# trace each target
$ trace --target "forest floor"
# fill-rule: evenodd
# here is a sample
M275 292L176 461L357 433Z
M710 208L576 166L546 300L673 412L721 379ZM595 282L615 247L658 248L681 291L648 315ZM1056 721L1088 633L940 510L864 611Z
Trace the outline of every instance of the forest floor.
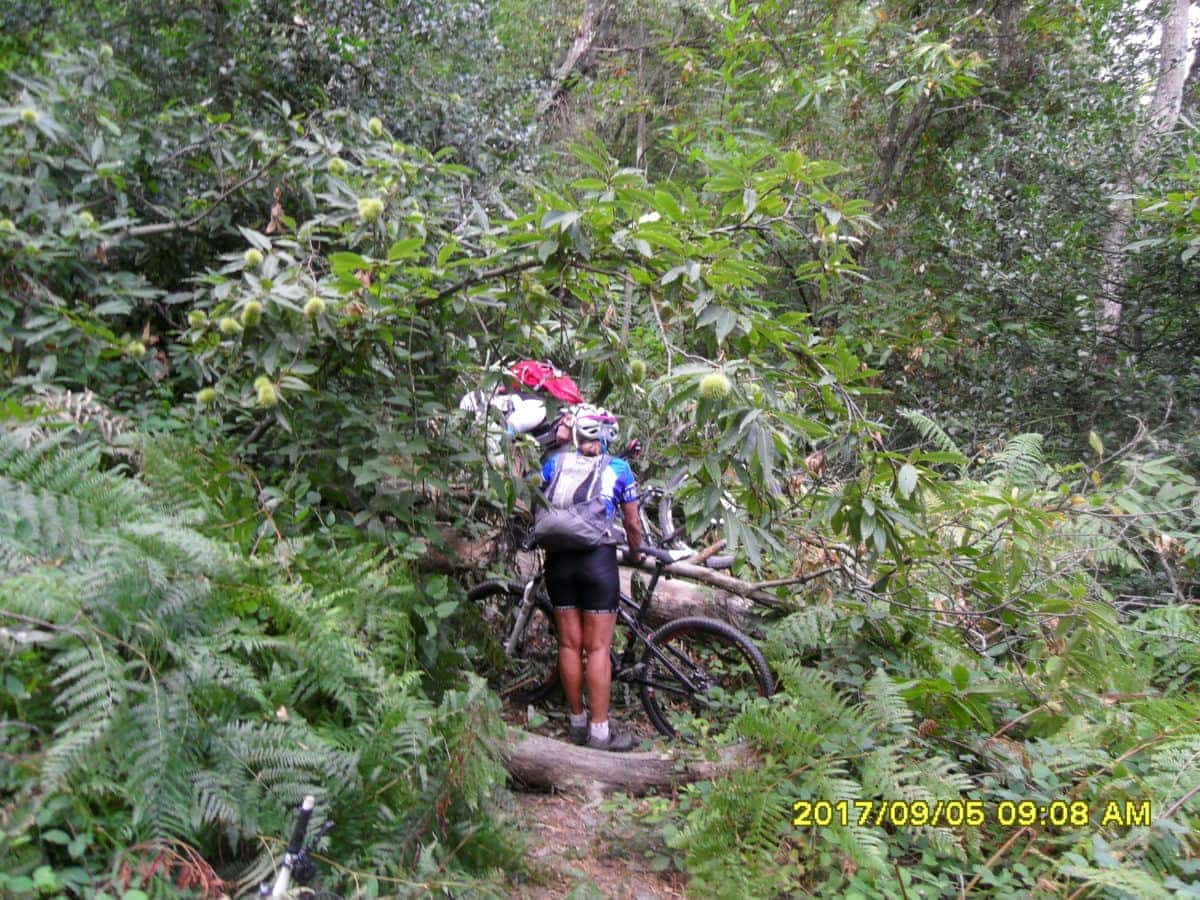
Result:
M619 793L603 799L585 797L577 792L537 793L514 790L514 821L527 842L527 876L513 889L512 896L531 900L602 898L609 900L642 900L686 897L686 877L671 863L675 852L666 846L655 822L674 800L667 797L634 798ZM508 708L504 714L509 723L560 740L566 740L565 723L557 714L528 721L523 713ZM623 718L639 737L649 739L653 733L643 715L640 720Z
M553 898L610 898L614 900L639 900L686 897L686 879L670 865L670 850L648 828L635 824L631 814L638 801L627 798L592 801L568 794L521 794L517 794L517 819L528 842L529 880L515 889L512 896L534 900Z

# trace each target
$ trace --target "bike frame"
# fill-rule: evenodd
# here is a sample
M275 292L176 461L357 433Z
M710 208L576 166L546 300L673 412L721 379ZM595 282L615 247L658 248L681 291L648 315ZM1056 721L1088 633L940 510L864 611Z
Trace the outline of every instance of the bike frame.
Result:
M640 684L678 694L693 694L705 690L707 685L699 683L686 673L660 648L650 642L645 620L651 607L655 589L662 575L662 566L658 565L647 588L645 602L640 606L625 594L621 594L617 613L618 621L627 628L628 638L620 655L610 648L613 680ZM520 643L536 603L536 596L544 584L544 575L540 572L526 583L513 625L503 644L505 654L512 656ZM650 648L652 654L679 682L669 684L647 679L644 670L636 660L638 645Z
M696 682L686 673L658 646L650 642L645 620L651 607L655 589L662 575L662 564L656 567L646 591L646 599L640 606L624 594L620 595L621 605L618 609L618 618L628 629L628 638L620 656L610 649L613 665L613 679L640 684L674 693L693 694L704 690L708 686ZM679 682L668 684L647 678L644 668L636 660L638 646L648 647L652 654ZM631 609L636 611L636 615L630 613ZM680 689L679 681L684 685Z

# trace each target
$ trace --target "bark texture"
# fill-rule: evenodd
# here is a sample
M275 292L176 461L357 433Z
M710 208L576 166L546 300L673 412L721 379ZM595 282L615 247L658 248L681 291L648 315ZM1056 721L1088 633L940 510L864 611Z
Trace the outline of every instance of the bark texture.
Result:
M1102 240L1102 269L1096 305L1097 333L1102 342L1111 343L1119 336L1124 302L1123 296L1127 277L1126 248L1133 219L1133 201L1123 198L1145 181L1145 166L1156 142L1174 128L1179 119L1184 87L1188 73L1187 59L1188 45L1187 41L1189 0L1170 0L1162 24L1158 76L1145 121L1135 137L1129 160L1114 188L1115 199L1109 208L1109 223Z
M653 628L677 618L698 616L714 618L727 622L743 630L755 630L762 620L754 611L754 602L742 597L709 587L675 580L660 579L647 621ZM629 596L635 596L632 590L632 571L623 567L620 571L621 590Z
M585 0L579 29L564 59L552 76L551 83L542 96L537 105L535 114L537 119L541 119L550 111L564 91L570 79L591 54L601 32L606 12L606 4L598 0Z
M671 753L655 752L611 753L589 749L516 729L509 729L506 747L505 765L513 780L524 787L543 790L576 791L592 798L619 791L639 796L653 789L667 789L691 782L710 779L752 763L752 752L745 744L723 748L715 760L690 759Z

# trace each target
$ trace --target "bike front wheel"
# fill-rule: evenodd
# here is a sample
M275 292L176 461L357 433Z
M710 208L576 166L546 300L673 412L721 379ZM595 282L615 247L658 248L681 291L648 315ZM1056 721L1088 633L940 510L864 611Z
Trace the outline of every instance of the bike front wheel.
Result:
M659 628L649 638L642 659L643 666L642 701L651 723L664 735L694 743L725 730L749 701L756 697L770 697L774 690L774 683L765 659L749 637L729 624L715 619L694 617L675 620Z
M510 654L505 653L504 644L511 634L524 593L524 585L515 582L487 581L468 591L468 598L479 604L480 614L490 639L485 654L486 676L501 698L519 704L535 703L551 692L558 683L558 642L551 605L543 589L538 589L528 621Z

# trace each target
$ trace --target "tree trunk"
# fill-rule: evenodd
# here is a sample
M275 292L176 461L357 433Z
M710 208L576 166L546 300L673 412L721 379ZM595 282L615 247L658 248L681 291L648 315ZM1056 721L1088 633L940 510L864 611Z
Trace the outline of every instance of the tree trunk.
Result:
M1110 343L1118 337L1123 310L1123 297L1127 274L1125 255L1128 235L1133 219L1132 200L1122 199L1145 180L1144 171L1148 156L1157 140L1174 128L1179 119L1184 86L1188 72L1186 61L1189 0L1170 0L1162 25L1158 77L1145 122L1135 137L1128 164L1115 185L1116 198L1109 208L1110 221L1102 240L1102 267L1096 305L1097 335L1102 342Z
M638 107L636 125L636 139L634 167L640 169L644 167L646 135L646 125L644 71L645 37L644 20L639 16L638 23L637 41L639 46L637 57L637 93Z
M934 109L931 97L926 93L909 111L901 123L900 100L893 101L886 130L877 147L877 159L873 181L868 196L873 208L878 209L885 205L892 198L899 177L931 119Z
M526 787L544 790L576 790L591 798L620 791L639 796L653 789L671 788L695 781L711 779L725 773L751 764L754 755L747 745L738 745L722 748L715 761L686 758L670 753L651 752L615 753L593 750L516 729L509 729L505 752L505 765L513 780Z
M680 562L663 567L663 571L668 574L711 587L762 606L783 610L794 610L799 607L796 601L782 599L764 589L763 585L742 580L725 572L708 568L704 566ZM771 584L803 584L820 576L814 574L813 576L800 577ZM651 574L657 565L654 561L644 558L640 567L634 567Z
M580 26L572 43L563 61L552 77L551 83L537 104L535 117L540 120L549 112L563 91L567 81L588 55L600 34L605 5L601 0L585 0Z
M1194 53L1192 62L1184 83L1181 104L1181 114L1194 123L1200 108L1200 68L1200 46L1193 46Z

